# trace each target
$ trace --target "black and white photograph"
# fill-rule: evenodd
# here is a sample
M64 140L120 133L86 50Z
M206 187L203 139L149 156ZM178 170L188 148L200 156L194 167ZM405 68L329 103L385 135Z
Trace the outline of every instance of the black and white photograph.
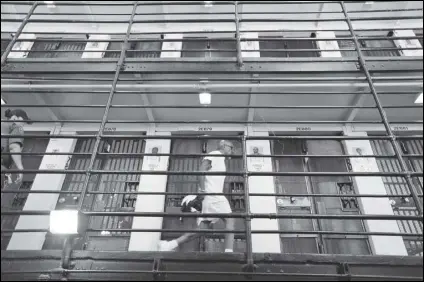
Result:
M1 281L269 281L343 281L423 281L423 209L423 1L253 1L1 1Z

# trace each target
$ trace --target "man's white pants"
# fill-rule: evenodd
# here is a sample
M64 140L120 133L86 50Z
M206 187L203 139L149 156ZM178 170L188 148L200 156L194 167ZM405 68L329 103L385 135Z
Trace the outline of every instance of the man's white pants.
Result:
M202 203L202 214L215 213L229 214L232 213L231 207L226 197L224 196L205 196L205 197ZM199 226L202 221L208 221L212 223L213 224L217 222L221 218L219 218L200 217L202 218L198 218L197 223Z

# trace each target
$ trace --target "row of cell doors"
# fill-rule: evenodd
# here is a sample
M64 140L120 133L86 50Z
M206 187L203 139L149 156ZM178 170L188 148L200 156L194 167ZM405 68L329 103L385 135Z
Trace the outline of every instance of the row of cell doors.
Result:
M306 213L335 214L359 214L360 210L354 198L348 198L354 191L350 177L331 177L323 176L315 177L285 176L275 178L276 192L280 194L304 194L306 197L278 197L276 203L279 213L293 214ZM111 193L123 191L134 191L138 190L139 175L117 174L92 175L89 180L88 190L93 191L111 192L108 194L88 194L84 201L84 209L95 211L133 211L136 198L133 196ZM281 234L281 252L288 253L369 254L370 250L366 236L350 236L295 234ZM128 250L129 234L122 232L101 232L102 228L125 229L132 227L131 218L106 216L93 218L89 227L98 231L89 232L86 238L82 238L76 247L91 250ZM300 172L304 171L319 172L345 172L349 170L349 163L343 158L300 158L274 157L273 162L274 170L284 172ZM337 141L317 141L277 140L271 144L274 155L336 155L343 154L343 146ZM280 231L312 231L361 232L365 231L362 220L320 220L298 219L279 219ZM94 164L94 170L135 171L142 169L142 158L130 155L118 156L109 156L105 154L99 154ZM116 139L102 140L98 153L141 153L145 150L142 138L120 140ZM181 140L175 139L172 143L171 153L176 154L198 154L211 152L217 148L217 140ZM243 178L238 176L226 176L224 193L225 192L234 212L245 212L245 203L243 197L230 194L244 192ZM181 247L181 251L222 251L224 234L218 234L204 236ZM172 175L168 177L167 191L188 193L196 191L199 184L199 177L191 175ZM171 156L169 160L169 171L199 171L201 157L183 157ZM169 240L181 235L184 229L195 228L195 221L190 219L182 221L178 218L164 218L163 229L176 229L182 232L163 233L161 238ZM86 175L71 174L66 176L62 191L81 191L86 180ZM58 198L57 209L75 208L80 200L77 195L64 193ZM235 251L243 252L245 248L244 221L240 218L236 223L236 233ZM74 155L67 169L83 170L88 168L90 155ZM165 211L171 212L179 211L182 197L170 195L166 197ZM75 153L92 153L95 140L80 139L77 143ZM243 161L239 158L226 159L227 172L239 172L243 170ZM63 238L56 236L47 236L44 249L62 249ZM422 232L422 225L412 222L401 222L402 230L410 230L417 233ZM422 141L415 141L406 145L411 154L422 153ZM408 242L411 255L420 253L419 240ZM341 194L341 198L308 197L309 193L318 194ZM379 162L381 171L394 171L394 163ZM393 179L388 178L384 179L387 189L393 189L400 186ZM409 164L415 171L422 171L422 161L414 160ZM381 151L382 144L373 143L376 154L389 155L389 151ZM404 207L395 211L400 214L415 212ZM241 153L240 143L235 142L236 150ZM46 147L33 149L37 152L42 152ZM422 178L416 182L422 190ZM222 223L215 228L224 229Z
M307 193L341 193L343 189L346 194L353 193L349 178L316 177L309 179L302 177L280 177L275 179L278 193L290 193L305 194L304 198L293 199L279 198L276 204L280 213L296 213L359 214L357 203L348 201L346 206L337 198L308 198ZM281 234L281 251L285 253L318 253L369 254L367 238L358 236L323 236L296 234L287 235ZM98 230L98 232L91 232L77 243L76 248L91 250L128 250L129 234L121 232L107 233L99 230L110 228L130 228L132 224L131 219L107 216L93 218L90 222L90 228ZM332 159L324 159L274 158L273 163L276 171L346 171L347 167L344 160ZM285 219L280 221L280 231L300 230L305 231L321 230L336 231L364 231L362 221L324 220L317 222L304 219ZM277 141L273 144L273 154L342 154L341 143L313 141L305 143L292 141ZM103 174L90 177L88 189L94 191L115 192L137 190L140 176L135 175ZM95 211L130 211L134 209L135 197L125 196L117 194L87 195L84 201L84 209ZM94 165L95 170L141 170L142 158L138 157L124 156L113 157L100 154ZM208 153L216 149L218 140L176 140L172 142L171 153L176 154L197 154ZM214 252L223 250L224 235L218 231L181 246L181 252L199 251ZM235 213L245 211L244 197L231 194L245 192L243 178L239 176L226 176L224 191ZM118 140L102 141L99 152L120 153L143 153L144 147L142 140ZM187 175L169 175L167 185L167 192L190 193L196 191L199 184L199 176ZM168 240L178 237L187 229L193 229L196 224L194 219L167 218L163 222L163 229L182 230L178 232L162 232L162 239ZM199 171L201 157L186 157L170 156L168 170L186 172ZM62 191L81 191L85 181L85 175L67 175ZM235 228L238 232L235 237L235 252L245 252L245 225L243 219L237 219ZM80 199L73 194L61 194L58 200L57 209L74 208ZM173 195L166 196L165 212L179 212L182 197ZM68 169L80 170L88 168L89 156L78 155L72 158ZM226 159L227 172L242 172L244 163L241 158ZM95 140L79 140L74 152L85 153L92 153ZM48 235L44 249L58 249L62 248L63 238ZM241 154L241 144L235 142L236 151ZM217 223L216 229L224 229L223 223Z
M280 194L304 194L305 197L292 198L288 197L278 197L276 203L279 213L292 214L314 213L338 215L360 213L358 204L354 198L349 198L349 194L353 194L354 189L350 177L275 177L276 192ZM362 255L371 254L367 236L328 235L324 236L299 234L281 235L281 253L317 253ZM273 162L274 170L284 172L298 172L302 171L325 172L345 172L349 169L346 160L333 158L312 158L308 159L294 158L282 158L274 157ZM280 231L308 231L361 232L365 231L362 220L324 220L314 221L306 219L279 219ZM324 141L276 141L272 145L274 155L288 154L293 155L319 154L338 155L343 154L343 148L340 142ZM181 246L179 251L186 252L197 251L216 252L222 251L224 247L224 234L204 235L197 240ZM217 147L216 141L188 140L174 140L172 144L172 154L195 154L209 152ZM232 176L226 176L224 191L231 205L233 212L245 212L244 198L239 196L233 196L232 193L244 192L244 183L242 177ZM188 175L178 175L168 177L168 192L188 193L196 191L199 184L198 176ZM161 238L168 240L176 238L183 233L183 229L193 229L196 224L195 220L186 219L182 222L177 218L165 218L163 225L163 229L181 230L181 232L163 233ZM169 169L173 171L198 171L202 158L170 157ZM236 233L235 252L245 252L245 225L243 219L238 219L235 227ZM182 197L169 195L166 199L166 212L177 212L180 208ZM226 159L227 172L241 172L243 168L243 161L239 158ZM308 197L309 193L320 194L341 194L341 198L316 198ZM240 144L236 143L237 151L241 153ZM224 229L222 225L218 224L217 229Z
M130 234L122 232L102 232L103 229L126 229L132 227L132 218L106 216L104 217L93 217L89 223L89 228L97 230L97 232L88 232L86 237L81 239L75 243L75 249L112 251L124 251L128 249ZM88 191L108 192L137 191L141 175L115 174L106 174L94 175L89 179ZM89 194L85 197L83 206L85 210L96 211L134 211L136 197L110 193L112 194ZM99 154L94 164L94 170L135 171L142 169L142 157L136 156L107 156L103 154ZM99 153L140 153L144 152L144 143L141 138L132 140L102 140L100 146ZM202 142L198 140L191 141L187 140L173 140L172 145L172 154L199 154L217 149L217 141ZM167 192L189 192L196 191L199 182L197 176L169 176ZM169 163L169 171L198 171L202 158L189 158L171 157ZM184 247L185 250L212 250L221 248L223 235L203 237ZM86 175L71 174L66 177L61 191L81 191L86 180ZM79 201L78 195L65 193L60 195L57 204L56 209L76 208ZM88 168L91 156L76 155L71 159L68 169L73 170L84 170ZM189 220L181 222L179 218L164 218L163 229L181 229L188 228L193 222ZM243 179L239 177L226 177L226 191L243 192ZM43 249L62 249L64 237L48 235ZM75 153L92 153L95 140L82 139L77 142ZM166 200L166 211L171 212L180 209L181 197L168 196ZM226 160L228 171L241 171L243 160L235 158ZM235 197L229 197L235 211L244 211L244 199ZM244 236L237 235L236 240L236 248L239 252L244 250ZM183 233L164 233L164 239L169 239ZM241 230L245 228L242 220L238 220L236 226ZM240 144L236 143L236 147L240 150ZM223 228L222 224L217 228Z
M318 48L315 41L311 40L304 40L300 41L292 40L286 40L282 37L277 40L266 37L259 37L259 48L261 53L261 57L319 57L319 51L310 51ZM206 38L196 38L196 41L183 41L182 50L182 57L199 57L203 58L226 57L231 57L235 58L237 54L236 41L217 41ZM86 44L85 42L73 42L59 41L50 40L52 41L35 42L28 55L29 58L81 58ZM160 57L162 47L162 43L158 37L156 42L131 42L127 49L126 56L130 58L156 58ZM396 46L392 40L360 40L361 48L376 48L372 50L363 50L365 56L387 56L391 57L400 55L397 50L379 50L379 48L395 48ZM104 56L106 58L119 58L123 42L110 42ZM353 41L345 40L338 40L340 49L355 49L355 45ZM356 51L341 51L342 57L356 57L358 56ZM5 50L9 41L7 40L2 40L2 50Z

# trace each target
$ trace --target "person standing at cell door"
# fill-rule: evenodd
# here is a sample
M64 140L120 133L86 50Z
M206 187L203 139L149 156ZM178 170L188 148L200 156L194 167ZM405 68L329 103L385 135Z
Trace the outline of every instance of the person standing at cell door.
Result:
M24 138L20 136L24 134L24 129L23 127L25 123L30 124L31 122L27 114L24 110L20 109L11 110L7 109L5 113L5 118L12 122L1 122L1 135L12 135L12 137L1 138L1 167L2 171L8 169L12 169L13 165L19 170L23 170L24 168L22 161L22 157L20 153L22 152L24 144ZM6 182L6 178L8 184L12 184L13 182L18 185L22 182L23 178L23 173L18 173L14 181L9 173L8 175L2 174L2 187Z

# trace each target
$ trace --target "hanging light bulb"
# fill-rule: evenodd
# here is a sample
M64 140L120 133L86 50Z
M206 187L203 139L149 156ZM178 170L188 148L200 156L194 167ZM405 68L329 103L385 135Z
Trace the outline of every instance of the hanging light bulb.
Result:
M200 93L199 94L199 98L200 104L205 105L210 105L211 103L211 93L207 92L202 92Z
M204 4L206 8L209 8L213 6L213 1L204 1Z
M55 8L56 7L55 2L56 1L43 1L46 5L47 3L47 7L50 8Z
M415 102L415 104L423 104L423 93L421 93L417 98Z

